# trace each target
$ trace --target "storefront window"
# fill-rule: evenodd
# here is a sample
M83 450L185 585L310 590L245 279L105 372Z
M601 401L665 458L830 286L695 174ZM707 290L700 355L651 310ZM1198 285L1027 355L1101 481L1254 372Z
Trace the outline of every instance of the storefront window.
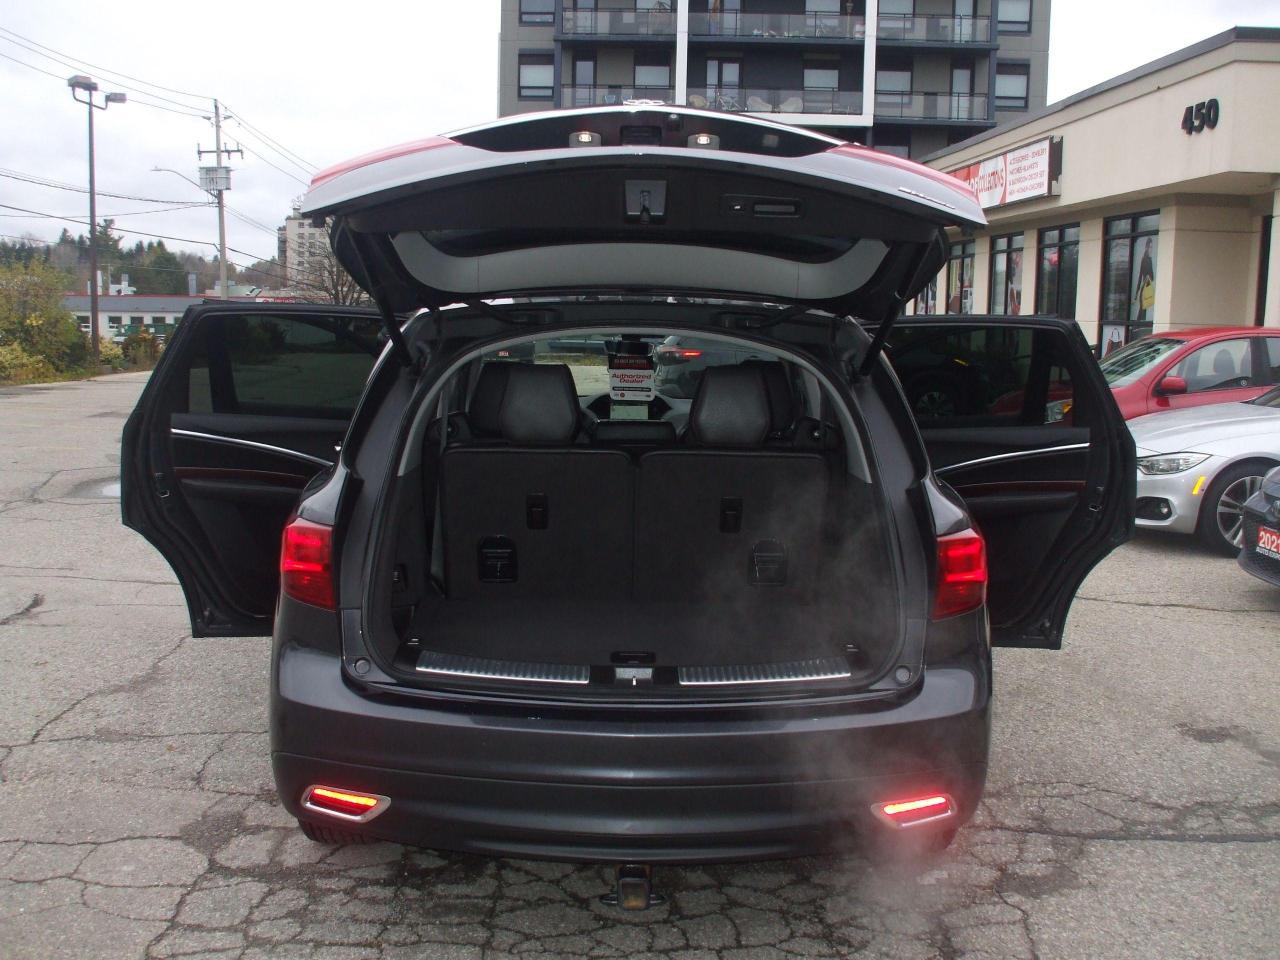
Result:
M914 305L914 315L932 315L938 313L938 277L935 275L926 288L916 297Z
M1024 235L1022 233L991 238L991 276L988 313L993 314L1019 315L1021 311L1021 296Z
M973 314L973 288L975 249L975 242L970 240L951 244L948 262L947 277L947 293L946 314Z
M1039 253L1037 283L1037 313L1071 319L1075 316L1079 253L1079 224L1044 229L1040 231L1038 247Z
M1105 238L1101 322L1099 338L1100 356L1106 356L1111 350L1151 332L1154 325L1159 219L1158 211L1110 219L1105 222Z

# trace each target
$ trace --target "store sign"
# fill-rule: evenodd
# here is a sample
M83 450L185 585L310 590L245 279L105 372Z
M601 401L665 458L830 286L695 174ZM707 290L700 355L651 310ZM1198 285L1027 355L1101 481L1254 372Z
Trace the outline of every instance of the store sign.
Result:
M1052 182L1056 177L1052 138L1047 138L957 170L949 171L951 175L967 183L975 192L983 209L1050 195Z

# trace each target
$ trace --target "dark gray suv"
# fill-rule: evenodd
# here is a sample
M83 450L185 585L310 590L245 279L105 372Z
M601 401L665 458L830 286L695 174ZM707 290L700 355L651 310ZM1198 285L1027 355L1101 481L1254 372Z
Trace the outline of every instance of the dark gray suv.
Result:
M192 307L178 328L123 434L123 520L163 552L185 588L194 635L273 635L270 704L273 766L281 800L311 838L333 842L376 838L487 854L647 863L789 856L858 840L894 851L944 846L980 800L988 756L992 644L1057 649L1072 596L1091 567L1130 535L1135 471L1131 439L1075 323L1034 317L900 318L901 308L943 264L945 230L984 222L969 188L930 169L785 125L678 108L632 107L528 115L362 157L316 176L304 211L332 222L332 247L377 309L233 303ZM1003 385L999 397L917 424L885 354L886 345L924 325ZM668 337L719 345L688 399L663 397L643 356ZM1069 415L1046 414L1070 390Z

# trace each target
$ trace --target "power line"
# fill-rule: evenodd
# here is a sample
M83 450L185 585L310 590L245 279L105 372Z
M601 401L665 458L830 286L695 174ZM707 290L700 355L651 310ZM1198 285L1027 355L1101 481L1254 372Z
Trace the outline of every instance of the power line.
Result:
M23 181L35 185L86 194L89 190L85 187L28 174L7 168L0 168L0 177ZM96 190L97 196L144 202L162 204L182 204L190 201L170 200L164 200L131 195L127 195Z
M246 152L272 167L284 175L289 177L303 186L310 186L309 182L300 178L267 159L249 148L243 148Z
M191 112L176 109L159 104L140 99L135 95L130 102L136 105L147 107L187 117L204 119L204 115L198 112ZM21 60L0 51L0 56L22 66L61 81L65 81L65 78L57 74ZM70 69L79 69L77 66Z
M99 213L99 219L113 219L121 217L170 212L180 210L211 206L210 203L187 203L155 209L110 213ZM0 214L5 217L38 217L56 219L70 219L59 215L40 213L33 213L29 214Z
M268 144L273 146L282 154L293 159L302 167L310 172L315 172L317 166L286 147L249 122L239 111L229 105L226 106L232 118L239 124L247 128Z
M285 162L303 173L305 177L309 178L316 172L313 168L306 167L297 161L286 155L280 150L260 142L256 135L242 129L237 132L237 141L242 147L246 135L251 143L256 142L263 149L269 150ZM224 119L235 119L233 115L229 115Z
M24 41L49 52L81 63L100 72L120 76L138 83L183 96L203 100L209 100L213 98L168 87L115 71L100 67L76 57L56 50L4 27L0 27L0 31Z

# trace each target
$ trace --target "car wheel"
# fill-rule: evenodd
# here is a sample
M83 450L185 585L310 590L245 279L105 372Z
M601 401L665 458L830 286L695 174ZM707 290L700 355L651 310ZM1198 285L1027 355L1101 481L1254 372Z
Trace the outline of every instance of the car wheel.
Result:
M950 418L958 414L960 405L959 389L953 383L935 378L924 378L911 386L908 390L912 412L917 418L926 419Z
M1259 489L1264 475L1269 468L1264 464L1247 463L1233 466L1219 475L1210 486L1201 505L1197 533L1203 543L1213 551L1231 557L1238 555L1242 543L1243 527L1243 503Z
M308 821L299 820L298 825L304 836L315 842L328 845L340 845L367 844L373 842L371 838L348 830L315 824Z

